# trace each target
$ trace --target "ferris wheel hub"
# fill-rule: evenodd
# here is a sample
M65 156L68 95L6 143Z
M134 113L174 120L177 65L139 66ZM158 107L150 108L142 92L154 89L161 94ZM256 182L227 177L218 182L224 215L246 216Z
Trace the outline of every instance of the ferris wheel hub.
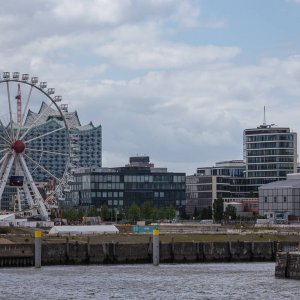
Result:
M15 141L12 145L12 148L15 152L19 154L23 152L25 149L25 145L23 141L19 140Z

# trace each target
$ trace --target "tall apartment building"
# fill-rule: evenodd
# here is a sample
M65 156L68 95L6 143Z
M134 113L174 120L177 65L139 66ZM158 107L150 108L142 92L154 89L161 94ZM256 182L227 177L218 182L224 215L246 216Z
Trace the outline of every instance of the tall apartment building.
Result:
M297 172L297 134L286 127L276 127L273 125L267 125L265 123L256 128L244 130L244 159L246 166L246 170L247 186L258 196L258 187L260 186L274 181L285 180L287 175L288 174Z

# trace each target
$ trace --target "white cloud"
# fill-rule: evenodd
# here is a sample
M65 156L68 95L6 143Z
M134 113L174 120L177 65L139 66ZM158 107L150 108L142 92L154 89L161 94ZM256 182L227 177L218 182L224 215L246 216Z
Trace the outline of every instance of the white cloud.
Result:
M132 69L144 69L167 68L173 68L193 66L200 64L213 63L220 61L229 60L236 56L239 52L238 47L217 47L212 45L204 46L190 46L177 44L163 43L158 42L151 44L147 43L143 44L137 43L126 43L113 42L113 43L98 47L95 51L96 53L105 58L120 66Z
M35 75L48 82L49 87L55 87L72 110L77 110L84 123L92 121L103 126L104 166L115 166L127 163L127 156L139 153L149 154L158 165L192 173L201 164L209 165L218 160L242 158L242 132L244 128L256 126L262 121L262 106L266 105L270 122L300 130L298 123L300 88L300 56L284 58L266 58L260 62L250 65L236 65L233 61L242 49L235 45L212 45L173 39L169 32L170 25L183 26L186 33L193 27L216 27L225 25L222 20L205 18L196 1L162 0L135 1L131 0L109 1L100 0L84 1L45 1L29 0L19 6L7 0L2 3L5 14L0 17L0 51L1 71L18 71Z

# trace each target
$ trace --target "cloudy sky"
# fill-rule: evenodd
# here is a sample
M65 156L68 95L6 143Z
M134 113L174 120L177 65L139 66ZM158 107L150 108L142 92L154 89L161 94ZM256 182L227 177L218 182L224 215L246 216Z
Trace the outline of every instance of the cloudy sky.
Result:
M124 165L133 154L148 154L156 166L167 167L172 171L182 171L192 175L198 166L209 166L220 160L242 159L243 129L255 127L263 123L263 106L267 106L267 122L289 127L296 132L300 133L300 0L108 0L0 0L0 71L17 71L38 76L56 90L69 105L69 110L77 110L82 123L92 122L103 127L103 166L111 167Z

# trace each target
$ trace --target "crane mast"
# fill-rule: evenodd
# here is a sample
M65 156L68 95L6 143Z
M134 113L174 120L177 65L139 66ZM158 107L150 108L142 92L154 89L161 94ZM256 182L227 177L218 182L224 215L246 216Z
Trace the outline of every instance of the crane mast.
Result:
M22 108L21 93L20 84L18 84L18 90L17 94L15 98L17 101L17 122L20 126L22 119L21 121L22 115Z

